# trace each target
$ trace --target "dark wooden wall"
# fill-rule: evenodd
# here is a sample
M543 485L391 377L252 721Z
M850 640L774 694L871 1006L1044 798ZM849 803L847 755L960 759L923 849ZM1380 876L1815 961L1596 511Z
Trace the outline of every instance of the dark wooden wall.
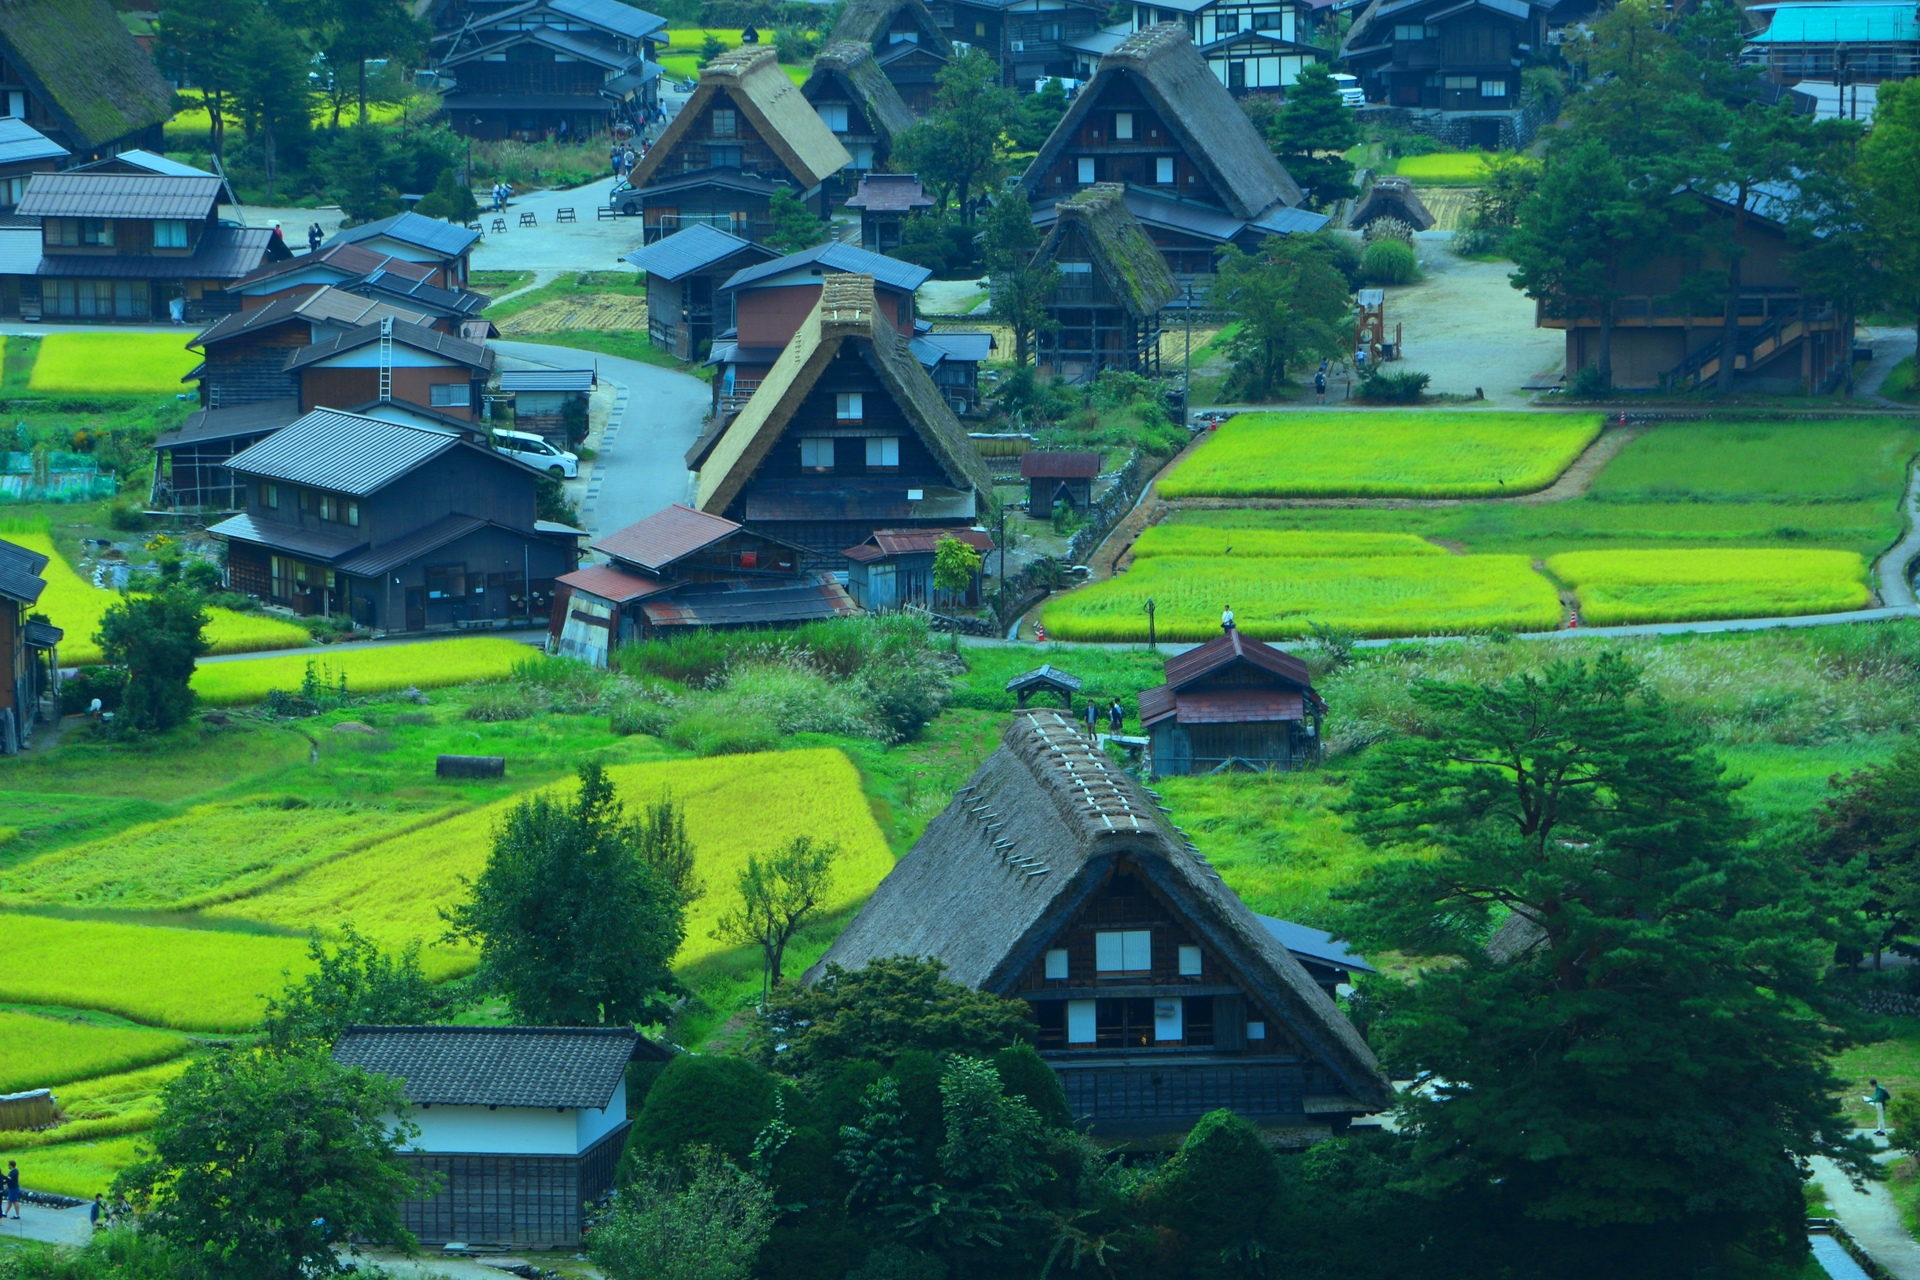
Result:
M205 352L206 370L200 383L202 405L227 407L299 395L299 377L284 370L289 353L309 345L310 326L303 320L275 326L266 332L217 343Z

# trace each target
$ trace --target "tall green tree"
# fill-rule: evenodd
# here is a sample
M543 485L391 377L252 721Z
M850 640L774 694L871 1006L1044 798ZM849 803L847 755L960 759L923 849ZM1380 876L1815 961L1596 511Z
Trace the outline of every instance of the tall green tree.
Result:
M1249 255L1231 245L1221 251L1211 295L1212 305L1233 314L1239 326L1228 345L1236 393L1252 399L1266 395L1286 381L1288 369L1319 359L1336 359L1348 353L1351 334L1351 297L1331 244L1322 236L1269 237L1258 253Z
M993 319L1008 326L1014 337L1014 362L1017 368L1025 368L1031 360L1036 336L1052 324L1046 307L1060 280L1060 269L1052 260L1035 261L1040 239L1027 202L1016 195L996 200L982 219L982 241L989 284Z
M339 941L331 950L316 932L307 946L313 969L297 982L290 982L281 995L267 1000L263 1021L268 1043L278 1050L312 1046L330 1047L344 1030L353 1024L418 1025L439 1021L448 1011L449 1001L427 978L419 963L420 943L411 943L397 955L386 953L348 924L341 925Z
M323 1047L283 1053L228 1048L198 1059L162 1090L160 1117L145 1137L150 1154L120 1174L114 1185L141 1213L141 1231L168 1240L190 1254L208 1280L303 1280L349 1270L334 1247L359 1238L410 1249L414 1244L400 1217L401 1200L430 1190L410 1175L399 1154L419 1133L410 1123L391 1119L407 1109L401 1082L335 1063Z
M1831 779L1830 793L1815 817L1814 859L1827 874L1858 887L1863 911L1873 930L1872 944L1877 952L1920 927L1920 748L1907 742L1886 762Z
M312 129L313 88L309 75L313 54L313 34L293 20L295 14L258 3L248 6L238 36L244 54L233 97L248 138L259 146L268 198L275 196L282 149L288 150L290 158L303 149Z
M1033 1039L1032 1013L1026 1002L976 991L942 977L945 965L932 958L892 957L875 960L852 972L832 963L816 982L777 990L763 1007L754 1041L762 1062L786 1076L806 1076L859 1058L887 1064L907 1052L960 1053L987 1056L1014 1043Z
M770 203L771 230L765 242L782 255L797 252L823 242L830 235L830 227L789 189L784 186L775 191Z
M950 200L956 202L964 221L973 221L973 195L986 193L1008 169L1007 133L1020 109L1017 94L999 86L999 64L978 49L958 51L940 71L934 103L926 116L901 134L894 147L898 167L915 172L934 189L943 209Z
M1422 1161L1421 1184L1431 1193L1498 1194L1512 1214L1589 1233L1623 1260L1663 1257L1679 1275L1730 1248L1768 1242L1798 1250L1805 1161L1818 1152L1860 1165L1829 1064L1848 1018L1822 986L1823 950L1840 933L1796 853L1755 845L1722 767L1694 730L1679 723L1626 659L1608 654L1590 662L1561 661L1493 685L1419 682L1413 694L1421 722L1410 736L1373 751L1356 776L1348 811L1363 838L1394 854L1345 895L1347 932L1364 947L1394 948L1423 960L1418 981L1383 981L1370 1035L1394 1071L1414 1073L1423 1087L1401 1094L1400 1111Z
M1858 191L1866 243L1888 302L1912 317L1920 340L1920 81L1886 81L1880 86L1871 131L1860 145L1853 183Z
M1355 112L1344 104L1330 69L1323 61L1308 62L1287 91L1284 103L1275 115L1268 139L1277 157L1307 195L1310 206L1319 209L1358 193L1353 183L1354 167L1344 154L1361 140Z
M215 161L224 160L226 114L232 110L246 72L241 33L249 11L247 0L163 0L156 26L156 55L162 69L180 84L198 89L209 112L209 146Z
M792 837L781 848L765 856L750 853L745 867L738 874L739 903L721 915L713 931L716 938L761 949L767 990L784 981L783 963L786 950L800 930L817 917L829 889L839 848L834 841L818 841L805 834Z
M129 596L107 610L96 637L106 663L127 669L129 676L117 721L139 732L161 732L185 722L195 701L191 683L197 660L210 646L203 633L210 620L200 594L174 583L151 595Z
M545 1025L638 1024L663 1021L670 998L681 990L670 964L684 937L685 894L642 855L639 825L627 819L609 778L597 763L580 765L578 793L571 801L538 794L516 805L494 837L489 860L465 902L444 913L450 936L479 944L481 981L506 997L517 1019Z
M357 85L359 120L364 124L368 120L367 62L374 59L414 60L425 46L426 32L404 0L328 0L327 25L322 53L335 74L348 68ZM338 111L333 120L337 127Z

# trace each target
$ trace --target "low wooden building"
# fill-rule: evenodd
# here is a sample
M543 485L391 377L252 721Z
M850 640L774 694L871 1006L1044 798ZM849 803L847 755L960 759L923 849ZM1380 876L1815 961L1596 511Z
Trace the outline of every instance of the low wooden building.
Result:
M1056 502L1065 502L1071 510L1083 513L1092 503L1092 483L1100 472L1102 457L1098 452L1069 451L1031 451L1021 456L1020 475L1028 488L1027 515L1036 519L1050 518Z
M744 528L735 522L677 504L593 542L590 548L608 557L608 563L586 566L559 578L559 604L553 612L552 641L556 652L604 667L619 645L686 628L793 625L856 614L859 609L832 575L804 570L805 549Z
M825 220L831 196L830 184L853 159L781 67L772 47L744 46L713 58L703 69L694 94L627 179L643 218L643 243L649 243L701 222L759 244L771 233L771 196L783 187Z
M1180 776L1227 770L1291 771L1316 762L1320 756L1320 724L1326 704L1314 690L1304 661L1228 627L1220 636L1166 662L1166 683L1139 694L1140 722L1151 738L1153 777Z
M1372 0L1358 10L1340 48L1341 64L1357 76L1368 101L1403 109L1419 129L1457 148L1525 149L1549 114L1539 104L1522 101L1522 68L1536 52L1547 48L1549 17L1558 0Z
M483 390L494 366L493 349L421 325L383 321L342 332L289 353L285 369L297 379L302 410L394 399L418 404L464 420L478 420Z
M1320 985L1170 823L1153 799L1059 710L1015 712L998 748L887 877L805 980L816 981L834 964L851 971L882 957L931 956L945 963L947 979L1031 1004L1038 1027L1038 1049L1061 1078L1074 1120L1097 1136L1163 1143L1219 1107L1275 1129L1343 1128L1350 1119L1391 1105L1389 1083L1365 1042Z
M1218 80L1232 92L1278 92L1293 84L1306 63L1325 59L1326 53L1308 42L1312 33L1314 5L1305 0L1145 0L1132 6L1131 29L1137 31L1168 20L1183 24Z
M386 256L430 268L429 282L447 289L463 289L469 281L471 253L482 234L468 227L408 211L337 231L327 245L352 244Z
M1920 13L1913 4L1883 0L1828 0L1820 3L1785 3L1758 7L1750 12L1767 25L1749 38L1743 61L1764 64L1769 79L1784 86L1812 80L1830 85L1871 85L1920 76Z
M203 361L181 381L197 381L202 408L218 409L299 395L300 376L287 368L290 355L309 346L388 318L404 325L425 327L432 322L428 315L324 285L301 292L290 292L264 306L228 313L191 340L186 346L202 351Z
M588 431L588 401L598 381L595 369L553 369L541 367L501 371L497 385L501 394L512 397L514 429L542 435L550 443L571 451L585 439Z
M246 503L246 483L226 465L234 456L300 418L302 412L297 394L273 399L249 401L225 408L204 408L188 416L181 426L155 439L155 476L149 504L155 511L220 512L240 510Z
M829 38L829 45L850 41L868 47L882 72L911 113L923 114L931 108L938 89L937 76L952 55L952 45L924 0L848 0Z
M871 612L885 612L910 607L932 610L979 607L986 555L996 547L990 535L980 528L877 530L863 543L846 549L848 593L856 604ZM982 555L982 567L974 572L965 591L953 592L938 587L934 580L935 547L942 538L955 538Z
M1001 70L1000 85L1028 93L1047 78L1072 78L1075 68L1073 42L1100 29L1109 20L1110 6L1094 0L935 0L943 30L956 45L965 45L992 57Z
M415 1175L440 1182L435 1194L408 1200L401 1207L402 1222L424 1246L483 1241L525 1248L571 1248L581 1244L587 1206L610 1190L629 1131L625 1072L633 1061L665 1061L671 1054L627 1028L412 1026L354 1026L342 1033L332 1052L336 1062L402 1081L411 1123L420 1131L401 1157Z
M917 175L869 173L863 176L857 189L845 202L845 208L859 211L861 222L861 248L874 253L885 253L901 246L906 219L935 206L935 202L925 191Z
M698 471L698 507L809 550L818 569L839 569L846 564L844 548L864 542L876 529L969 527L977 521L992 490L992 478L961 424L878 303L872 276L838 273L823 277L817 300L744 408L718 436Z
M579 141L616 132L628 137L657 111L661 66L648 59L666 44L665 19L618 0L528 0L518 4L459 5L468 11L449 38L437 42L437 69L445 96L445 117L455 133L486 139Z
M479 315L492 301L487 295L465 288L449 288L434 282L441 269L429 262L417 262L356 243L336 243L315 252L265 264L227 285L223 292L243 310L266 305L282 297L305 293L326 284L342 291L379 300L432 317L432 326L454 335L472 338L491 336L491 325Z
M1008 680L1006 691L1017 695L1017 707L1022 710L1026 709L1029 699L1043 693L1058 697L1064 710L1071 716L1073 708L1072 697L1082 689L1083 680L1048 663Z
M59 679L57 644L65 637L61 627L32 618L47 583L42 576L50 558L8 541L0 540L0 755L14 754L31 744L35 727L42 717L42 698L57 692Z
M694 224L623 256L645 276L649 340L656 346L682 360L702 360L710 353L717 333L734 327L730 309L717 295L721 285L735 273L780 256L773 250L705 224Z
M1123 186L1101 182L1057 202L1052 227L1035 254L1035 263L1052 263L1061 274L1045 308L1050 323L1037 331L1035 345L1036 371L1042 376L1070 382L1089 382L1108 369L1152 376L1160 372L1160 313L1180 292L1166 261L1125 203Z

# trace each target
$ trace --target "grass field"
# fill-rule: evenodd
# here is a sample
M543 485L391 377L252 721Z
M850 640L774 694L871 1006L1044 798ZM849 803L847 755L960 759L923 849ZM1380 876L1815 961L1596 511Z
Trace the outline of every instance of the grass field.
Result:
M105 1026L31 1013L0 1010L0 1094L63 1085L75 1080L138 1068L169 1060L186 1052L191 1042L176 1033L149 1029Z
M1148 638L1145 600L1156 600L1157 637L1166 640L1205 640L1217 634L1223 606L1232 606L1238 626L1256 639L1281 639L1306 635L1315 622L1377 636L1407 636L1495 629L1522 630L1551 629L1560 623L1563 611L1553 586L1521 556L1425 556L1251 561L1165 557L1142 561L1131 572L1050 600L1042 614L1050 638L1086 641L1134 641Z
M181 378L201 361L198 355L185 349L184 331L155 333L58 333L45 336L28 387L37 392L139 394L181 391Z
M204 705L225 706L261 701L274 689L291 690L299 688L311 660L317 675L334 687L343 673L350 693L363 695L396 691L409 687L428 688L506 677L515 665L534 652L525 643L484 635L408 644L344 648L317 658L293 655L199 666L192 685Z
M1358 558L1380 556L1444 555L1446 550L1413 534L1248 530L1240 531L1194 525L1170 524L1148 527L1131 547L1136 560L1173 556L1229 556L1253 558Z
M1158 484L1161 497L1454 497L1518 495L1549 486L1600 433L1600 415L1553 415L1489 412L1304 412L1281 414L1240 414L1226 423L1178 469Z
M138 1138L130 1135L90 1141L68 1142L44 1146L9 1147L0 1139L0 1160L13 1159L19 1163L23 1186L33 1190L85 1199L108 1189L116 1175L138 1158Z
M0 903L147 910L186 910L245 895L325 861L366 848L401 831L435 821L447 811L376 807L339 802L315 804L294 796L269 796L245 801L196 806L181 815L119 832L115 836L50 853L0 874Z
M154 1067L82 1080L54 1090L63 1121L56 1129L28 1133L0 1133L0 1160L8 1153L134 1134L152 1127L160 1112L159 1090L185 1070L189 1059L182 1057Z
M1805 506L1835 502L1880 501L1893 506L1902 490L1908 462L1920 448L1920 427L1910 418L1871 418L1818 422L1719 421L1669 424L1638 437L1600 472L1590 490L1596 499L1613 502L1769 502Z
M17 912L0 912L0 933L7 941L7 964L0 968L0 1001L102 1010L148 1025L189 1031L228 1032L247 1030L259 1019L263 995L280 992L286 982L283 972L304 972L308 962L304 938L41 916Z
M688 964L724 947L709 936L716 918L736 901L735 875L749 853L768 851L792 835L807 834L840 842L843 853L826 909L833 912L864 898L892 865L891 855L862 794L859 774L841 751L820 749L612 766L608 771L629 807L669 794L683 804L707 893L688 912L686 940L676 962ZM326 928L345 919L389 947L437 939L445 929L437 912L465 896L461 878L477 876L485 864L492 833L515 801L503 801L333 861L256 896L224 903L206 913L215 918L256 921L295 929ZM429 952L430 971L440 976L471 968L471 952L441 946Z
M1484 181L1488 156L1486 152L1472 151L1468 152L1444 152L1398 157L1391 170L1395 175L1409 178L1418 185L1433 186L1476 186Z
M63 664L91 665L101 661L100 649L93 639L108 609L121 601L118 594L93 585L76 574L45 533L6 533L6 539L52 558L42 575L48 584L36 607L66 632L59 651ZM312 636L299 625L274 618L212 607L206 634L216 654L249 652L308 645Z
M1864 581L1867 566L1856 552L1772 549L1728 549L1724 550L1633 550L1564 553L1547 559L1548 571L1577 590L1583 620L1592 625L1838 612L1867 607L1872 596Z
M743 28L670 28L667 32L669 51L659 57L658 62L667 75L676 79L697 80L699 75L699 52L708 36L716 37L727 49L740 47ZM783 63L782 68L796 84L804 84L810 73L810 67Z

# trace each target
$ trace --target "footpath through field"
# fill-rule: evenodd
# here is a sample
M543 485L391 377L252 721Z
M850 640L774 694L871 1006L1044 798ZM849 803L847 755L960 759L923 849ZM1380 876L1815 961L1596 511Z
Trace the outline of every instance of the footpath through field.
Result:
M1901 1221L1900 1212L1884 1182L1871 1182L1858 1191L1831 1161L1818 1157L1810 1161L1814 1181L1825 1193L1833 1213L1857 1244L1896 1280L1920 1280L1920 1248ZM1902 1153L1888 1150L1875 1157L1881 1164L1900 1157Z

